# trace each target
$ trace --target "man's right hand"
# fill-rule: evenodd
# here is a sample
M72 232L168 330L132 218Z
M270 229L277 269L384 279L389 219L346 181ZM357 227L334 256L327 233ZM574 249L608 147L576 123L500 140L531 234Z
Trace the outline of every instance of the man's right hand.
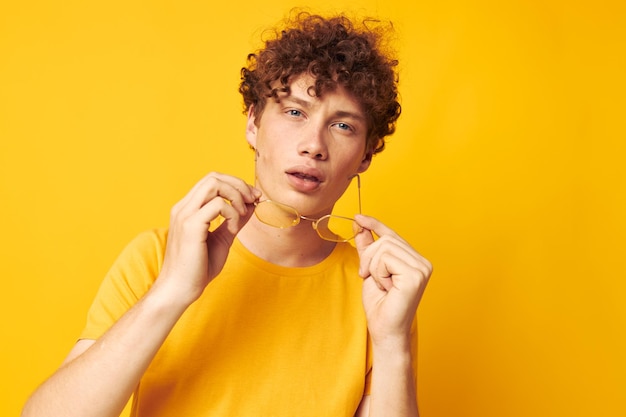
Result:
M209 283L222 269L235 236L254 212L253 202L262 195L257 189L234 177L212 172L205 177L172 209L170 227L164 260L160 275L150 290L97 340L82 339L76 344L61 367L36 390L24 406L22 417L44 417L61 415L71 417L110 417L119 415L166 337L189 305L198 298ZM214 231L209 232L210 223L220 216L225 219Z
M254 211L253 203L261 196L261 192L241 179L220 173L210 173L198 182L183 199L172 208L167 245L162 269L155 285L168 287L167 293L174 296L183 303L190 304L198 298L210 282L222 269L235 236L250 218ZM219 216L223 217L223 222L213 231L209 231L210 225Z

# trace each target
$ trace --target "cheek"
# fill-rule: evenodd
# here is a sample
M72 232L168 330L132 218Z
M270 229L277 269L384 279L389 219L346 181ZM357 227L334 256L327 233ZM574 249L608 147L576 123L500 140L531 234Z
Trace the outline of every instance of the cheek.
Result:
M279 174L282 168L285 168L286 161L290 161L282 145L274 142L270 143L265 142L262 146L257 149L256 166L269 174L274 173Z
M275 129L266 130L260 131L257 137L257 148L261 150L261 153L269 157L283 153L287 153L287 151L290 147L293 141L285 137L284 131L275 128Z
M364 147L362 146L357 147L353 146L345 149L341 149L337 156L338 164L340 169L342 168L348 171L353 171L355 174L362 164L365 157L364 152Z

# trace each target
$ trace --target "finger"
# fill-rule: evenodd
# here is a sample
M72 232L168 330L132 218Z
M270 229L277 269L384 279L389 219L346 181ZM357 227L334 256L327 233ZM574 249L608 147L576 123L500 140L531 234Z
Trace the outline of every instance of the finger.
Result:
M363 278L372 273L372 263L380 263L380 258L386 253L391 253L403 260L406 263L414 267L418 267L417 253L408 245L394 237L384 236L383 237L360 248L359 254L360 258L360 274ZM371 237L371 232L367 232Z
M398 273L398 268L395 268L394 263L399 261L393 254L385 253L381 254L377 253L372 260L370 268L370 274L380 288L388 292L396 285L392 277Z
M219 216L223 217L224 220L216 230L220 230L219 235L227 231L230 237L234 237L249 218L253 211L253 207L248 207L248 209L243 215L230 204L222 198L216 198L206 204L190 217L190 221L196 225L198 232L200 229L205 237L208 232L211 222Z
M395 237L383 236L366 250L370 251L374 253L372 257L384 255L384 254L389 253L400 259L410 267L413 268L419 268L424 261L428 262L421 255L405 242Z
M388 227L377 219L373 217L361 214L357 214L355 217L356 222L362 227L367 229L375 233L378 237L389 236L393 236L404 242L405 242L394 230Z
M219 189L219 184L227 184L241 192L247 202L253 202L261 195L260 191L239 178L216 172L211 172L203 177L201 180L196 183L181 201L185 204L197 200L198 196L206 195L208 190L215 190Z
M399 259L393 259L393 255L387 255L385 264L380 264L383 269L372 274L368 279L371 279L380 290L388 294L394 294L393 296L396 301L405 300L402 302L412 302L419 299L427 282L422 276L421 272L408 270ZM389 275L385 277L381 274ZM408 272L412 272L409 274L404 274Z
M367 288L371 288L367 291L371 291L372 283L379 293L385 293L389 291L380 283L371 276L367 276L366 278L365 276L363 283L364 287L363 288L365 292Z
M239 178L228 175L216 173L214 175L223 182L229 185L235 189L242 195L245 202L250 204L258 200L262 195L261 191L257 189L253 186L247 183L243 180Z
M397 242L397 244L403 247L406 252L412 256L415 256L420 262L424 262L425 264L430 265L430 262L417 251L404 239L393 230L385 225L381 222L373 217L359 214L355 216L356 222L362 227L372 231L382 238L376 241L381 243L388 239Z
M360 261L359 274L361 277L366 278L369 274L369 265L371 261L371 255L368 254L367 249L375 241L374 237L370 231L364 228L362 228L360 232L355 236L355 246L356 246Z
M411 248L407 248L403 243L392 237L384 236L369 246L363 253L362 259L367 259L370 264L363 266L368 268L360 275L364 277L371 276L379 288L388 291L393 287L402 288L408 288L407 285L413 286L418 285L424 279L428 279L432 272L432 267L430 263Z
M360 267L359 274L365 279L370 273L371 265L374 255L379 257L388 252L391 253L412 268L420 270L425 276L429 277L432 272L432 264L418 252L405 240L394 231L373 217L360 214L355 216L356 223L364 230L355 237L355 243L357 247L360 259ZM377 240L373 239L375 234L381 237Z
M242 180L238 178L223 174L217 173L210 173L197 183L179 204L180 211L190 210L195 211L216 197L222 197L229 201L243 215L246 211L245 204L254 202L260 195L260 191L249 185Z
M189 205L189 202L192 201L197 194L199 189L206 186L206 182L208 181L216 175L219 175L216 173L209 173L199 180L194 185L187 193L177 204L181 206L185 206Z
M356 234L354 239L355 241L355 245L359 254L365 250L370 245L375 241L373 234L370 230L359 225L360 229Z
M383 291L388 292L394 287L394 283L392 278L389 276L384 277L376 275L371 275L370 277L374 280L379 289Z
M381 250L380 247L386 245L386 241L399 247L395 250L404 251L408 257L413 250L410 245L392 230L379 221L372 217L363 215L355 216L356 223L360 226L362 230L355 238L355 243L361 260L360 267L360 275L365 278L370 274L370 264L374 255ZM374 233L382 238L378 240L374 239Z
M247 211L242 214L238 212L235 212L235 215L228 217L228 214L224 212L220 212L224 220L218 227L215 231L219 234L223 232L225 228L231 236L231 240L236 236L241 229L248 221L252 217L255 207L251 204L246 205Z

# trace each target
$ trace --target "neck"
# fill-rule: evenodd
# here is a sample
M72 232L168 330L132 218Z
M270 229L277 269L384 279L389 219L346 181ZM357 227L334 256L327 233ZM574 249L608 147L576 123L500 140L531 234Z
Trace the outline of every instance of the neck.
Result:
M247 249L260 258L277 265L289 267L303 267L315 265L324 260L333 250L336 244L332 242L321 239L308 221L303 221L295 227L284 229L272 227L262 223L253 215L248 223L242 228L238 235L239 240Z

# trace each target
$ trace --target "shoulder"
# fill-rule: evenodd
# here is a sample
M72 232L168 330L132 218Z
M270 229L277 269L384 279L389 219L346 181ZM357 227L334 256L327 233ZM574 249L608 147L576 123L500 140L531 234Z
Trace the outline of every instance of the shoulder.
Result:
M132 239L128 246L133 247L140 249L154 249L165 248L167 240L168 228L157 228L143 231L136 235L134 239Z
M162 262L167 242L168 228L157 228L155 229L147 230L139 233L129 242L123 250L120 256L122 258L126 258L135 259L139 257L146 259L152 259L160 265Z
M157 277L162 266L166 248L168 228L159 228L144 231L137 234L123 249L111 267L107 275L106 279L114 281L123 282L132 287L140 286L136 290L140 292L145 291Z

